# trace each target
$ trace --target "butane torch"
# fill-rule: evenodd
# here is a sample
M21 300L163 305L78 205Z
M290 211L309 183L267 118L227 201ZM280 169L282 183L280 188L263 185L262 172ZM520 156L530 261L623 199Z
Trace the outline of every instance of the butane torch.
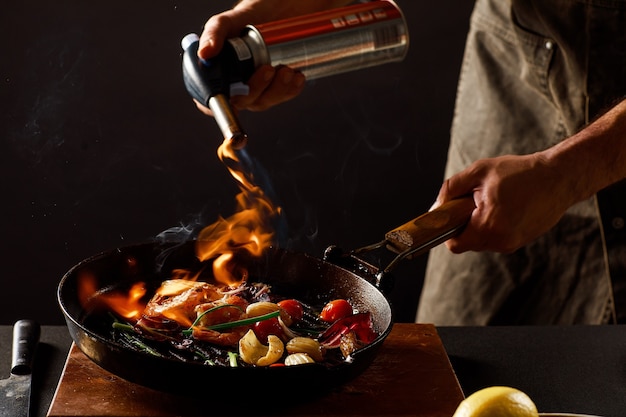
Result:
M262 65L285 65L302 72L308 80L392 62L403 61L408 49L408 32L405 19L401 11L393 1L384 0L360 3L345 7L254 26L247 26L239 37L228 39L219 55L206 61L199 59L197 55L199 43L197 34L189 34L182 40L183 54L183 77L186 88L193 98L211 109L225 140L231 140L236 150L246 145L247 137L228 101L232 95L247 94L247 81L256 69Z

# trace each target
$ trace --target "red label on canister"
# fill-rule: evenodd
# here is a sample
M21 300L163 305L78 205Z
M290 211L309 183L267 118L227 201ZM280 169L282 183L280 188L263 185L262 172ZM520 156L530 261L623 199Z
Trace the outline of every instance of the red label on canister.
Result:
M243 38L254 56L255 66L266 65L285 65L300 71L309 79L318 78L391 62L402 61L408 49L408 32L404 16L395 3L391 1L374 1L273 22L249 27Z
M393 2L386 1L374 1L330 10L255 26L263 38L267 46L293 41L298 39L314 37L357 27L369 25L375 22L381 22L391 20L403 19L402 13Z

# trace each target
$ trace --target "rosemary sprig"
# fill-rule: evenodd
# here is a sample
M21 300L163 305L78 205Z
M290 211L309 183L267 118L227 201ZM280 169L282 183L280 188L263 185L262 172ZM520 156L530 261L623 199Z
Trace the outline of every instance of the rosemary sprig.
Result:
M215 366L215 362L210 357L206 355L199 349L193 349L194 354L198 355L204 362L202 362L206 365L213 366Z
M136 348L147 353L157 357L163 357L165 356L150 346L146 344L138 337L130 333L126 330L126 326L120 323L123 327L120 326L118 329L121 330L121 335L125 338L126 342L132 345ZM131 327L131 332L134 332Z
M132 325L124 323L118 321L114 321L112 325L113 329L118 330L122 332L129 333L134 333L134 329Z

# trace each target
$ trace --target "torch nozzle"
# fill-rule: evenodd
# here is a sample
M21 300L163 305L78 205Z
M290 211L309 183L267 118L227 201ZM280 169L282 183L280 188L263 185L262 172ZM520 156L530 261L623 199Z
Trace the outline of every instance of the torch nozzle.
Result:
M237 118L227 98L224 94L218 94L211 97L208 102L209 107L212 111L215 119L223 135L224 139L232 141L232 145L233 149L241 149L247 145L247 136L241 127Z
M194 34L189 34L182 39L181 44L184 50L183 59L183 77L186 88L192 97L197 101L209 107L212 111L215 119L226 141L232 141L233 149L241 149L247 144L247 136L243 131L231 106L228 97L234 87L241 87L245 78L240 76L243 69L239 69L231 63L233 59L243 67L247 64L246 70L251 74L254 69L250 60L242 63L234 58L234 49L227 44L220 55L207 61L201 61L198 57L199 37Z

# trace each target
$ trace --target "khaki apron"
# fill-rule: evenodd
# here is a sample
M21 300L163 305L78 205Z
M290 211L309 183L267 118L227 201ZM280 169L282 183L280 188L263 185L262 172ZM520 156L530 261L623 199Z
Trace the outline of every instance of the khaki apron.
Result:
M626 0L478 0L473 11L459 83L446 172L447 177L461 170L477 159L506 154L526 154L542 150L573 134L626 95ZM626 184L620 183L573 207L550 232L513 254L477 253L452 254L443 245L431 250L423 289L418 307L417 321L447 325L525 324L593 324L626 321L626 227Z

